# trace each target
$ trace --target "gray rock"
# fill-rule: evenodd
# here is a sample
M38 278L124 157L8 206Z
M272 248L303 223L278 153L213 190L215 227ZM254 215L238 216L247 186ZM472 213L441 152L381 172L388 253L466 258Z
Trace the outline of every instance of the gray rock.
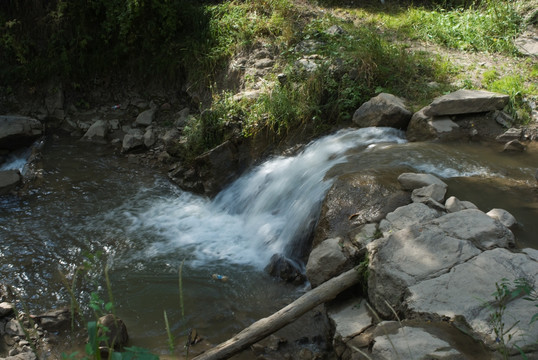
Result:
M496 141L503 142L507 142L513 140L517 140L521 139L523 135L523 131L522 129L510 128L502 134L496 137Z
M345 32L341 27L337 25L333 25L328 29L326 31L327 34L332 35L340 35L345 33Z
M32 317L44 330L51 331L59 331L68 329L71 323L71 313L70 309L66 308L56 309L50 310L46 312Z
M509 97L508 95L478 90L469 90L464 89L439 97L434 100L424 112L425 116L435 116L461 114L484 112L503 109L509 101Z
M387 214L386 218L381 221L379 225L379 229L384 235L388 235L389 233L397 231L409 226L434 219L440 216L439 212L422 203L417 202L404 206L400 207L391 213Z
M526 31L519 35L517 39L516 38L514 42L519 51L523 54L529 56L534 56L534 57L538 56L538 30L536 30L536 27L529 26Z
M137 116L135 123L137 126L141 126L143 127L151 125L155 117L156 110L152 109L151 109L144 111Z
M35 354L31 351L26 351L28 352L23 352L16 354L11 355L3 359L4 360L36 360L37 358Z
M416 173L403 173L397 178L403 190L413 190L419 188L428 186L432 184L437 184L442 186L446 189L448 185L435 176L430 174Z
M18 321L14 319L12 319L7 322L5 329L6 334L13 336L25 336L24 330Z
M375 338L371 356L373 360L411 359L429 359L462 360L466 358L456 350L451 348L449 343L435 336L420 328L405 326L398 329L396 334L385 335L381 335Z
M502 224L508 228L510 228L517 224L517 221L515 217L507 211L503 209L495 208L486 213L486 214L492 218L497 220L501 222Z
M467 209L478 209L477 206L472 203L468 201L461 201L455 197L451 196L446 200L445 205L447 212L451 213Z
M0 116L0 149L7 149L12 150L28 146L34 142L39 137L43 134L43 126L39 120L33 118L13 115L14 116Z
M438 276L449 271L454 265L464 262L481 252L469 240L452 236L439 226L431 222L438 221L442 217L423 224L416 224L393 233L387 237L373 241L367 247L370 261L369 268L368 291L370 302L383 317L392 316L392 311L386 302L397 311L401 310L401 299L407 288L421 281Z
M8 193L21 183L22 177L18 170L5 170L0 172L0 195Z
M535 287L538 276L538 263L526 254L522 253L513 253L505 249L494 249L485 252L466 262L456 266L447 273L438 277L419 282L409 288L409 295L406 301L407 308L412 312L433 314L454 319L458 316L463 316L466 323L470 325L472 329L488 339L493 343L495 336L490 319L494 299L492 295L496 289L496 285L506 279L508 286L512 287L516 279L525 278L530 281L530 285ZM511 329L512 341L522 348L532 345L538 337L538 327L529 324L530 316L537 311L534 302L519 297L507 301L503 320L505 330ZM507 333L505 340L509 339Z
M327 312L328 317L335 329L335 333L334 336L339 338L345 342L350 339L361 333L366 329L371 326L373 322L373 318L368 309L366 304L366 300L362 298L352 298L336 305L329 305Z
M10 315L14 312L14 308L12 304L8 302L4 302L0 303L0 318Z
M425 187L415 189L412 193L412 202L425 202L429 199L432 199L438 202L443 201L447 191L447 187L439 184L432 184Z
M353 116L353 122L360 127L385 126L403 129L407 128L410 118L411 120L412 113L406 108L403 100L391 94L386 93L382 93L363 104L356 110Z
M306 275L313 287L318 286L324 282L337 275L352 265L349 263L347 258L344 253L341 245L342 239L338 238L334 238L325 240L311 251L306 267Z
M85 140L94 142L105 143L107 135L110 129L110 124L105 120L98 120L91 125L84 135L82 139Z
M378 226L374 223L369 223L371 224L366 224L362 226L358 232L353 237L354 242L360 246L360 248L363 248L375 239L378 232Z
M493 219L481 211L473 209L468 209L448 214L433 220L429 223L436 225L445 232L448 236L452 236L459 239L463 239L471 242L477 247L483 250L490 249L496 247L503 247L507 248L515 246L515 241L513 233L501 223Z
M424 112L427 108L424 108L413 114L407 127L406 136L409 141L425 141L435 139L439 136L432 125L432 117L425 115Z
M493 118L494 118L496 122L505 128L511 128L511 127L514 122L513 118L509 115L503 111L496 110L493 114Z
M156 138L153 129L149 128L148 128L144 134L143 136L144 144L147 148L149 148L155 144L156 140Z
M517 140L512 140L506 143L504 147L503 151L508 152L522 152L526 150L526 146L518 140L516 139Z
M126 134L123 139L122 146L122 151L125 152L131 151L137 149L138 149L144 146L144 136L141 134Z

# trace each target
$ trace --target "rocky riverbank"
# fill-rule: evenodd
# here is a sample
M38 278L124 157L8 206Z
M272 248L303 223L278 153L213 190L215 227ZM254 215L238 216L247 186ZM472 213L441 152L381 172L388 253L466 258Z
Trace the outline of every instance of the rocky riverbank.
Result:
M517 225L517 220L503 209L492 209L485 213L469 202L452 197L445 200L447 185L432 175L405 173L398 178L402 190L410 193L410 204L398 207L379 220L365 220L347 233L321 241L311 253L307 266L307 275L314 285L320 284L338 272L356 265L357 254L366 254L367 266L362 270L367 282L367 292L344 297L326 308L335 330L333 347L339 359L355 359L434 358L439 359L493 359L525 353L528 359L538 356L538 328L534 319L538 302L536 291L538 270L538 252L534 249L519 249L515 247L516 240L509 228ZM335 201L330 194L326 201Z

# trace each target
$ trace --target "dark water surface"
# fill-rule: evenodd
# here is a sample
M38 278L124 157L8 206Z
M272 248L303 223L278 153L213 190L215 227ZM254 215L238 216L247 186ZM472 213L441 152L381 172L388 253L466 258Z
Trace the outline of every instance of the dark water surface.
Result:
M521 154L505 154L497 144L456 144L406 143L401 133L386 129L368 130L342 132L317 142L297 158L275 158L243 178L213 201L184 192L168 182L164 175L128 162L125 157L110 155L110 149L68 140L48 141L43 150L43 181L35 191L22 197L0 196L0 277L17 290L33 312L69 305L69 297L63 278L71 279L76 269L95 254L103 253L77 291L80 303L87 303L90 292L99 289L102 297L107 298L103 269L108 267L118 314L128 325L133 344L151 349L158 354L167 354L166 334L163 317L166 310L176 340L186 334L187 328L194 327L212 344L225 340L253 322L278 310L302 294L304 289L280 283L266 275L263 268L272 254L286 252L287 244L309 227L317 215L323 195L331 183L328 175L357 172L367 172L394 179L403 171L421 171L433 173L449 184L449 195L474 202L484 212L496 207L510 211L521 223L515 231L518 246L538 248L538 194L534 173L538 167L538 149L534 147ZM180 309L178 269L184 261L182 282L185 316L183 320ZM230 279L226 282L212 279L212 274L224 274ZM288 331L302 333L302 325L296 325Z

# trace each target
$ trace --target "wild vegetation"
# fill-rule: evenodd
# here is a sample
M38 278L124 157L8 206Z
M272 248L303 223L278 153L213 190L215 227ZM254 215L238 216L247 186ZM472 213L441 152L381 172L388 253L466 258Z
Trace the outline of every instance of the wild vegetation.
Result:
M298 127L306 128L311 137L323 133L350 119L355 109L370 97L384 90L411 100L411 105L420 106L436 96L459 87L480 88L508 93L511 97L510 112L523 123L529 120L529 109L524 99L537 96L538 65L532 61L519 61L516 69L496 69L485 71L478 84L465 76L469 69L458 65L447 56L413 49L412 42L433 43L446 50L495 53L513 60L519 56L513 41L526 25L517 9L518 2L510 0L426 1L419 6L404 2L381 4L377 1L356 4L338 0L321 0L316 3L285 0L199 2L186 0L171 1L159 0L32 1L10 0L0 3L0 78L3 92L9 92L18 84L34 87L51 78L59 79L70 88L85 90L95 78L112 77L143 82L149 79L173 86L185 83L211 93L211 111L195 118L185 130L189 140L182 150L192 157L235 135L250 136L264 128L283 134ZM273 72L267 80L272 86L258 99L237 101L217 81L229 61L240 51L246 51L261 44L279 56ZM321 60L315 71L305 71L296 65L297 59L314 54ZM327 30L336 24L344 31L330 35ZM279 83L274 74L283 73L288 81ZM300 47L304 42L314 42L315 50Z

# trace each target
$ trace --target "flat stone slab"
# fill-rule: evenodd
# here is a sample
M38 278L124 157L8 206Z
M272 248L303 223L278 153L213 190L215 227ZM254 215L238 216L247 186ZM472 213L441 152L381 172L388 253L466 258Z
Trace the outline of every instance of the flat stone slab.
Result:
M449 343L431 334L420 328L406 326L398 329L396 334L390 334L376 337L375 342L372 349L371 358L376 360L403 359L464 359L463 355L456 350L451 348Z
M425 115L430 116L452 115L484 112L503 109L509 101L509 97L508 95L478 90L471 90L463 89L437 98L423 111Z
M488 335L490 341L494 342L495 336L490 319L494 299L492 295L496 290L496 283L500 284L505 278L508 285L513 284L516 279L526 278L535 289L538 276L538 250L528 249L523 253L513 253L505 249L494 249L485 252L466 262L453 267L449 272L438 277L426 280L409 287L409 295L405 301L410 312L435 314L453 319L462 315L475 332ZM532 315L536 313L535 302L520 297L507 302L503 319L506 330L515 325L511 332L514 342L522 347L532 345L538 337L538 326L529 323Z
M344 342L361 333L372 325L373 319L367 307L365 299L357 298L352 298L343 303L333 306L328 309L328 316L335 326L335 336L339 336Z

